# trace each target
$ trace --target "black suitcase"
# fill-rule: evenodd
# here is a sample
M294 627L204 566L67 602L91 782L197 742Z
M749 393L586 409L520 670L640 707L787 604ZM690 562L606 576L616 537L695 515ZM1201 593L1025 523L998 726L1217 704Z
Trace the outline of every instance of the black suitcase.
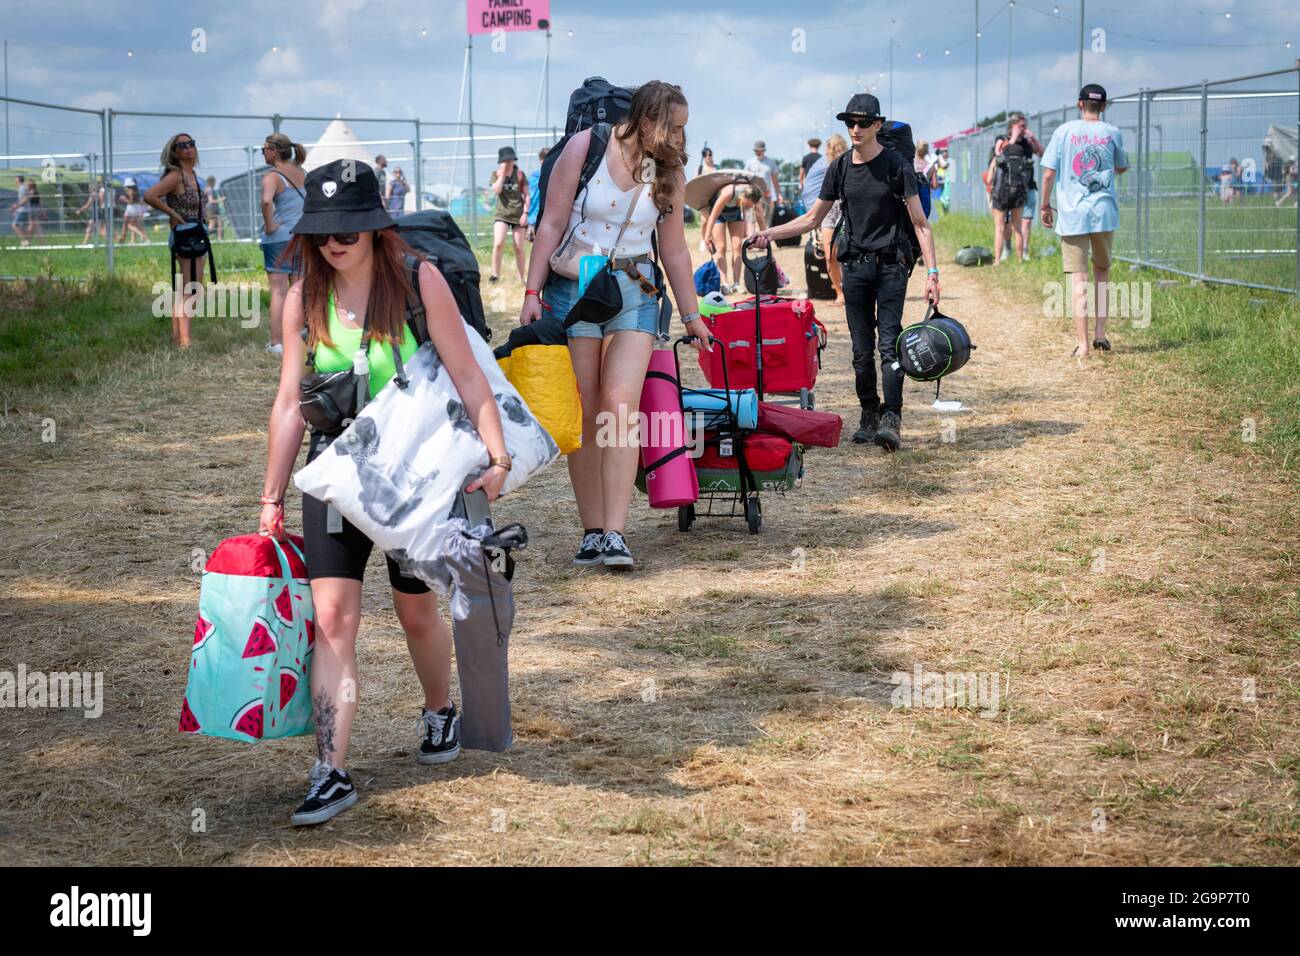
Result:
M820 245L815 234L810 234L806 244L804 258L807 294L808 299L833 300L835 296L834 288L829 274L828 261L824 256L819 254Z
M778 200L773 207L770 226L777 226L782 225L796 218L793 208L782 200ZM797 247L800 241L797 236L784 239L776 240L776 245L780 247Z

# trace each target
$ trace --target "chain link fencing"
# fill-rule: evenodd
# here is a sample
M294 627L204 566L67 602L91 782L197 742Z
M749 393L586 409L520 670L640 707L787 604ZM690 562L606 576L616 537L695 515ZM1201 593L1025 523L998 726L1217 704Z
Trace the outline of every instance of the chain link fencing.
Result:
M1205 281L1296 294L1300 289L1300 217L1296 203L1297 129L1300 125L1300 67L1255 76L1163 89L1145 89L1112 100L1103 117L1122 131L1130 166L1118 179L1120 226L1113 246L1117 259ZM949 141L951 209L977 215L991 215L983 173L988 169L995 139L1006 127L987 128ZM1076 105L1029 115L1028 124L1045 146L1058 125L1077 117ZM1041 162L1036 162L1035 177L1041 184Z
M143 193L159 179L162 147L173 134L184 131L195 139L199 153L198 178L216 200L204 204L213 243L256 243L261 226L260 181L268 168L262 163L261 146L267 135L278 130L311 150L332 126L330 142L337 143L339 135L370 158L384 155L390 184L400 175L407 192L389 206L394 215L435 207L451 212L473 243L490 240L495 197L488 186L502 146L514 148L521 171L529 175L539 167L538 151L558 141L559 129L475 122L429 122L414 118L388 118L174 113L82 108L0 96L8 115L6 145L0 157L0 278L29 276L38 257L64 275L59 253L84 250L76 260L82 271L114 270L117 250L124 246L167 244L167 217L143 202Z

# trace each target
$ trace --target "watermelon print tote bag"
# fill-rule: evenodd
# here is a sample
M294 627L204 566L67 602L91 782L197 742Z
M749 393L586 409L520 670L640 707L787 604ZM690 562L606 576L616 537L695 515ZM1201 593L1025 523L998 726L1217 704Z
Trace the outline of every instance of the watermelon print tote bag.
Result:
M208 560L203 575L187 685L178 730L248 742L313 733L309 670L314 643L313 607L300 538L293 536L284 544L256 533L225 539Z

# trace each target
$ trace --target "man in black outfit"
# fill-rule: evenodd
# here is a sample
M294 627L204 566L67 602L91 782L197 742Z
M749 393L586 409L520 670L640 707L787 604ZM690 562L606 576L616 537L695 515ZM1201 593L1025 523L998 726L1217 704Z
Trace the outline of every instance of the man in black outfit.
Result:
M836 200L841 200L842 220L834 250L842 266L842 285L852 343L856 390L862 411L860 425L852 439L858 443L873 442L890 453L901 447L902 372L896 362L896 342L902 327L902 316L912 255L904 218L911 219L927 269L926 299L937 306L941 294L932 232L917 195L912 162L876 140L884 121L876 96L856 93L838 119L846 123L853 146L828 168L818 200L805 215L754 235L753 243L763 249L768 241L792 237L818 228ZM877 340L883 380L883 404L877 389L876 362Z

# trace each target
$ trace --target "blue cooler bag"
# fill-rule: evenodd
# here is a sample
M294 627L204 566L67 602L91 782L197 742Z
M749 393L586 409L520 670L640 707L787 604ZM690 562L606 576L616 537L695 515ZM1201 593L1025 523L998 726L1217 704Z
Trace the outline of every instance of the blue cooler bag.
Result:
M314 732L309 672L315 633L312 602L300 537L291 537L286 547L266 536L251 534L225 539L208 560L204 570L188 680L178 731L248 741L303 735Z

